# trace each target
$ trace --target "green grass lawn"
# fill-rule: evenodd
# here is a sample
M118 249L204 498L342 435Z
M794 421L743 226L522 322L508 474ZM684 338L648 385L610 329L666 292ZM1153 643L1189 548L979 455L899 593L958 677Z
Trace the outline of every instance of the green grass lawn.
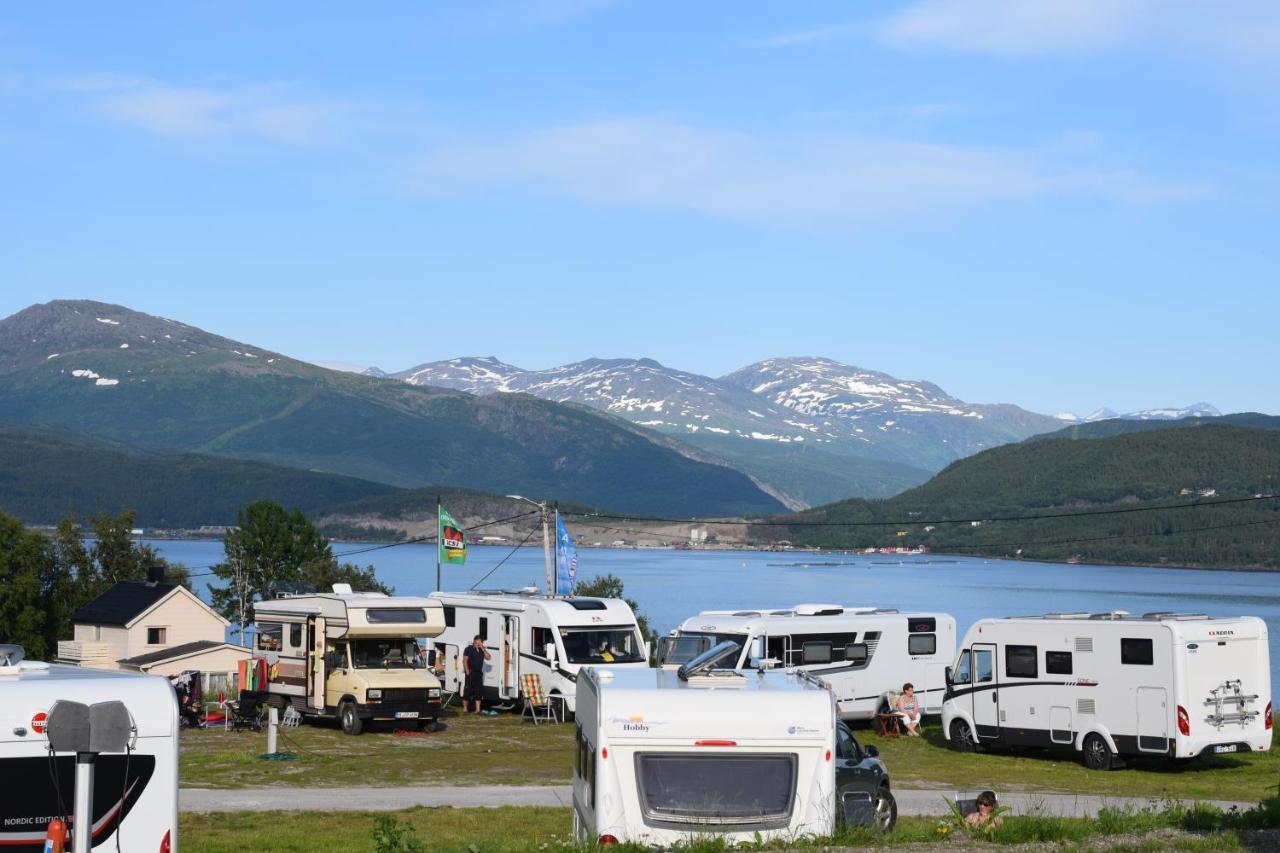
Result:
M403 738L380 730L349 738L333 726L307 725L283 731L279 748L297 753L297 761L265 762L257 757L265 748L265 734L223 732L219 729L181 732L180 778L182 786L226 788L295 784L299 786L387 786L411 784L568 784L573 763L573 725L523 723L514 712L494 718L454 715L446 717L447 730L425 736ZM1182 799L1256 800L1275 793L1280 777L1280 743L1267 753L1208 757L1180 763L1151 759L1134 762L1126 769L1108 772L1088 771L1073 754L1036 752L961 754L950 749L943 740L938 718L928 718L924 738L883 739L866 729L854 729L863 743L877 745L897 787L971 790L983 786L999 791L1036 791Z

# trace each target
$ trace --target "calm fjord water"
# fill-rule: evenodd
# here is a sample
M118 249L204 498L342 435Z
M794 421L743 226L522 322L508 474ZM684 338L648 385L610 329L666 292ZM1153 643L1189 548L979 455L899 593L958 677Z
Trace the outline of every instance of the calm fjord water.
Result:
M1273 686L1280 667L1280 573L1170 569L1122 566L1068 565L936 556L895 558L859 555L609 549L580 549L579 579L612 573L623 579L627 594L636 600L656 631L665 633L684 619L705 609L750 609L818 602L949 612L955 616L960 635L978 618L1068 611L1191 612L1225 616L1250 615L1262 617L1269 626ZM401 545L350 556L347 561L376 567L378 577L404 594L427 594L435 585L434 545ZM541 548L522 548L485 582L484 587L517 588L546 582ZM510 548L471 547L466 565L442 568L443 587L450 590L466 590L510 553ZM193 567L206 567L223 559L222 541L196 540L150 540L165 558ZM344 542L333 547L338 556L370 546ZM203 577L196 590L207 598Z

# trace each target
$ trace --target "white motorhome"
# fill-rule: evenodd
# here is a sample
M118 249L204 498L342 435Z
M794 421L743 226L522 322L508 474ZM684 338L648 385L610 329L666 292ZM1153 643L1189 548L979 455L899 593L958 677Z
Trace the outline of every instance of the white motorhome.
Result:
M1189 614L1151 613L1136 617L1117 611L1097 614L1080 613L978 620L968 631L951 671L942 722L954 748L966 751L989 744L1053 747L1081 752L1087 767L1104 770L1120 764L1119 756L1151 756L1184 759L1206 754L1269 750L1272 738L1272 712L1267 627L1256 617L1223 618Z
M50 758L45 724L50 710L59 699L89 705L114 700L124 703L132 719L133 732L127 754L100 754L96 758L91 833L94 848L104 849L143 850L178 851L177 791L178 787L177 741L178 709L174 691L165 678L124 672L24 661L13 666L0 666L0 779L6 780L0 795L0 849L22 853L43 851L49 821L72 816L77 757L69 753Z
M659 639L658 660L661 666L678 666L719 642L730 640L743 646L742 658L731 663L729 668L748 668L754 659L785 667L796 667L822 679L834 692L842 720L873 719L888 691L899 691L904 683L911 682L927 713L939 713L945 689L945 670L955 656L956 626L954 617L944 613L905 613L890 609L823 604L799 604L790 608L731 611L705 611L684 621L670 636Z
M539 595L535 588L516 591L434 592L429 598L442 604L446 628L435 642L437 653L444 656L444 685L451 691L462 691L464 679L461 652L479 634L492 659L485 664L485 693L489 700L515 703L522 695L522 674L538 674L545 694L562 697L568 712L575 711L576 681L582 666L614 668L648 668L648 650L631 609L623 599L579 598L550 598Z
M633 842L663 848L693 837L714 834L731 843L778 839L831 835L835 825L835 780L836 718L832 696L815 681L795 672L737 672L719 669L684 679L676 669L609 670L590 667L580 673L576 725L576 756L573 783L574 834L581 843Z
M424 728L433 726L441 709L441 685L419 652L418 638L433 638L445 629L444 613L440 603L430 598L353 592L347 584L334 584L334 593L290 596L255 603L255 658L266 662L268 701L280 708L291 705L304 716L337 718L346 734L359 734L367 720L411 721Z

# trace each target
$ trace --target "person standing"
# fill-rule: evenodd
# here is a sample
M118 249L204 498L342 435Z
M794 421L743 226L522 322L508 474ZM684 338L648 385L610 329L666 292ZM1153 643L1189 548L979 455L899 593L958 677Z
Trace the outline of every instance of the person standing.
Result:
M482 704L484 688L484 662L491 659L489 652L485 649L481 635L477 634L470 645L463 651L463 662L465 678L464 691L464 713L470 709L470 702L474 700L476 714L482 713Z

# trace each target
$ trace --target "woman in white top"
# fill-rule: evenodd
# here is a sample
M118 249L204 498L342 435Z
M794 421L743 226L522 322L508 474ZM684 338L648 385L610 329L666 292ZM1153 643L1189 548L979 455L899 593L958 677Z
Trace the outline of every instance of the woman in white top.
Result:
M919 736L918 728L920 724L922 713L919 702L914 693L913 683L905 683L897 703L897 711L902 718L909 736Z

